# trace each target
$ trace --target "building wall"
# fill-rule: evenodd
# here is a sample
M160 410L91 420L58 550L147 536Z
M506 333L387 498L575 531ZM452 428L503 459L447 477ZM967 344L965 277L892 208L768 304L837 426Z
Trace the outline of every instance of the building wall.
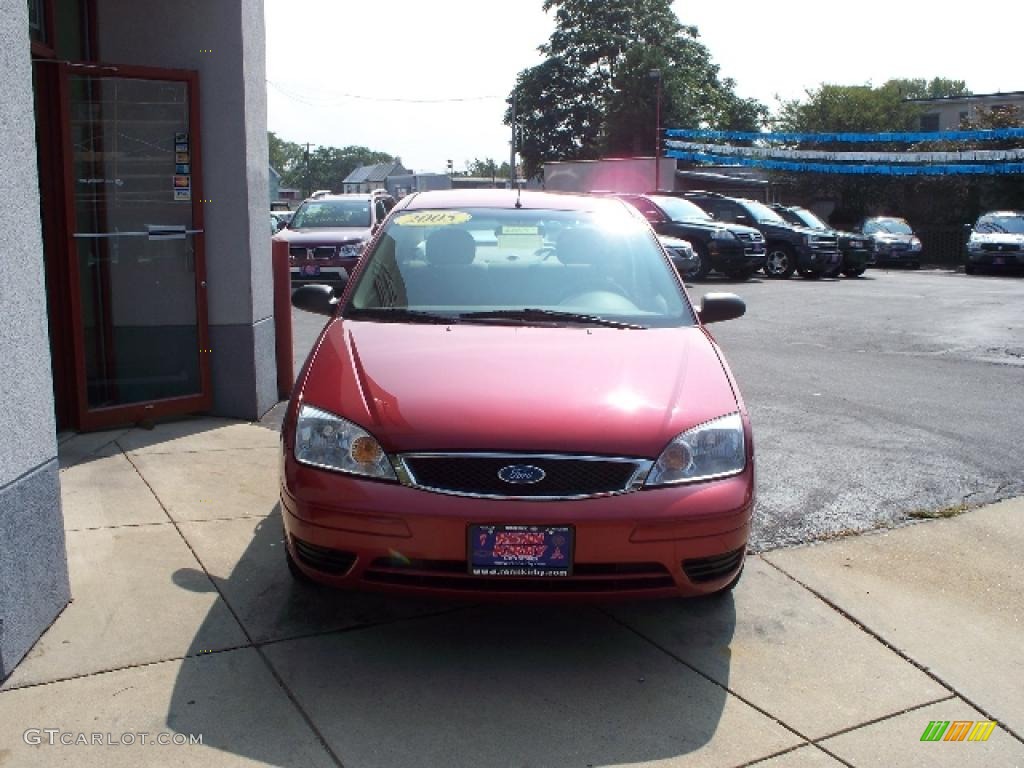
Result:
M215 414L255 420L277 401L270 243L267 228L267 203L269 196L264 12L262 0L178 0L172 4L162 0L97 0L99 58L108 63L198 70L199 74L204 198L212 201L204 205L207 282Z
M40 218L27 3L10 3L0 15L0 70L4 76L4 93L0 103L0 194L5 200L28 201L19 215L8 218L0 244L0 307L8 322L0 323L0 401L0 546L0 680L4 679L70 599L59 488Z
M938 131L954 131L960 129L961 117L965 115L969 120L976 118L979 106L990 109L996 106L1006 105L1014 106L1024 114L1024 93L1019 93L981 95L959 99L939 99L928 101L923 100L915 102L923 110L921 130L927 130L927 117L938 115Z

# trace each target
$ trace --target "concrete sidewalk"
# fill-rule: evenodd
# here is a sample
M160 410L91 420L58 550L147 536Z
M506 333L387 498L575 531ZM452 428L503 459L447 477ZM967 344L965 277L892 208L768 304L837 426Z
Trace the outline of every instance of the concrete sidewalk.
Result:
M73 601L0 688L0 766L410 766L808 766L1024 766L1024 568L1024 500L1018 499L945 519L748 558L745 576L732 598L586 607L488 606L346 594L294 584L284 565L277 495L277 433L261 425L206 419L71 438L59 446ZM998 721L986 742L920 741L930 721ZM153 740L186 741L201 738L201 744L151 744Z

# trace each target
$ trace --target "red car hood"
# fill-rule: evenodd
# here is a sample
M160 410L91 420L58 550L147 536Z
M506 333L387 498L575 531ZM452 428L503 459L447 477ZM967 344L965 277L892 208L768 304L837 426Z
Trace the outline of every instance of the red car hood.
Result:
M675 435L705 421L737 410L737 400L710 339L697 327L635 331L606 328L401 324L336 320L327 329L311 363L301 394L302 401L342 416L368 429L388 452L422 450L568 452L655 458Z
M283 239L294 245L329 243L346 243L350 241L368 240L372 233L370 229L365 227L345 228L318 227L314 228L295 229L287 228L283 229L276 234L276 238Z

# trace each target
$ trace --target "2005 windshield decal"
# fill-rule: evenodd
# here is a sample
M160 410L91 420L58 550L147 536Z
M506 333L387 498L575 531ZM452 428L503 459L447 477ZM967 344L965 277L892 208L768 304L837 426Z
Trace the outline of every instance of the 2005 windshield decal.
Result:
M445 226L459 224L469 221L472 217L470 213L458 211L425 210L400 215L394 219L394 224L401 226Z

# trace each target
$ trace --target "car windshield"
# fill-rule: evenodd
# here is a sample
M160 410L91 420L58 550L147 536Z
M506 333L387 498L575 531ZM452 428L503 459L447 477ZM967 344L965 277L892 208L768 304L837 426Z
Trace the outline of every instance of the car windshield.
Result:
M702 222L713 221L712 217L706 212L695 204L687 200L664 196L653 196L649 199L663 210L671 220L680 222L691 221L698 221Z
M908 223L901 219L874 219L866 222L864 228L865 234L885 233L888 234L914 234Z
M491 208L429 209L402 212L392 218L358 276L343 316L378 321L425 322L442 317L455 321L521 324L601 324L634 327L693 325L695 319L674 272L647 225L618 206L597 212Z
M808 209L798 208L793 211L802 224L809 228L817 230L828 230L830 227Z
M764 223L779 224L785 226L786 224L785 220L772 210L765 205L759 202L751 200L741 202L758 223Z
M366 199L355 199L351 200L322 200L305 202L294 214L289 225L291 229L318 228L367 228L371 226L370 213L370 201Z
M992 233L1005 234L1024 234L1024 214L989 214L979 218L974 228L975 232L988 234Z

